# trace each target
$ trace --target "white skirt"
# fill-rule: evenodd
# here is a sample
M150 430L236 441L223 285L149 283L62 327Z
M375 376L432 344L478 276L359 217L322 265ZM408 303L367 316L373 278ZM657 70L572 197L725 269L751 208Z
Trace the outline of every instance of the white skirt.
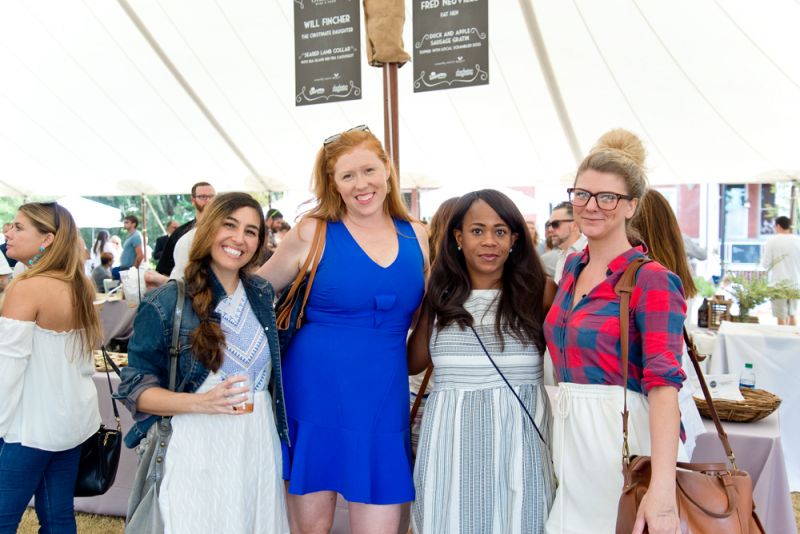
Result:
M554 408L553 459L559 484L546 527L547 534L576 534L583 533L602 534L615 532L618 503L623 484L621 463L622 457L622 429L623 389L617 386L560 383ZM628 391L629 429L628 443L631 455L650 455L649 411L647 398L643 394ZM679 444L678 461L688 461L683 445Z
M288 534L289 530L281 470L281 450L273 416L270 396L265 390L254 393L254 412L244 415L196 414L183 414L172 417L173 434L165 457L165 472L159 497L159 505L164 521L166 534L193 534L205 532L240 534ZM197 393L211 389L217 382L211 374Z

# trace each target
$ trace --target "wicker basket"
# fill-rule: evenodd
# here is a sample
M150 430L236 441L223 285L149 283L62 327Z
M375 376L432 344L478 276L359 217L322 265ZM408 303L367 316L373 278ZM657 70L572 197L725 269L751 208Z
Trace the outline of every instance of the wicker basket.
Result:
M714 400L714 405L718 415L721 420L736 422L753 422L765 418L777 409L782 401L779 397L765 390L742 388L741 392L744 397L744 401ZM706 418L711 419L711 415L705 399L695 397L694 400L701 415Z

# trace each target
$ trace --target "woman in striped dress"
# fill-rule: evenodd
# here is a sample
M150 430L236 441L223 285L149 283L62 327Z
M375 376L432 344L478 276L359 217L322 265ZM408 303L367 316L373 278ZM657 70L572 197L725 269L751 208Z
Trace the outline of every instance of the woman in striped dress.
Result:
M439 248L422 314L409 342L409 373L419 372L432 362L436 370L422 425L414 475L416 500L412 507L412 525L416 533L542 533L555 490L551 458L545 439L549 440L551 412L542 381L542 355L544 348L542 329L545 274L536 256L522 214L506 196L491 189L466 194L457 204Z

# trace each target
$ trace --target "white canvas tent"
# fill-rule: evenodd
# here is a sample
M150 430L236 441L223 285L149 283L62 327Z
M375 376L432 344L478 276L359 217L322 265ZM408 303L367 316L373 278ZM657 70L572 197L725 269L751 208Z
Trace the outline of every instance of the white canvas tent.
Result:
M122 226L122 212L118 208L90 200L79 196L72 195L57 199L57 202L69 211L79 228L118 228Z
M3 1L0 10L0 195L127 194L184 193L195 180L209 179L221 190L303 189L307 185L314 154L324 137L363 122L382 132L381 72L364 64L362 101L295 108L291 1L283 0L194 1L118 0ZM800 5L797 1L596 0L490 0L490 86L413 95L411 64L400 70L400 155L403 174L443 185L454 183L482 186L552 184L573 171L576 161L552 104L522 13L533 5L541 33L581 154L608 128L622 125L642 135L650 152L651 179L654 183L747 182L766 175L783 179L800 169L797 141L800 118ZM198 97L194 102L144 37L149 35ZM412 49L409 1L405 34L406 49ZM201 101L220 128L215 128L196 103Z

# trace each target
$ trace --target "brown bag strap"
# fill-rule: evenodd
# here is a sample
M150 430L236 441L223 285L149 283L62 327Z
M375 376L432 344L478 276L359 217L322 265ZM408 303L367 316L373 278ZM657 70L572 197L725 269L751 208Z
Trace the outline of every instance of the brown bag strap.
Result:
M315 218L316 225L308 255L304 263L294 280L288 294L283 308L279 311L277 319L277 328L284 331L288 328L292 310L298 297L297 293L307 273L308 275L308 282L305 290L301 309L297 319L296 328L300 327L304 313L305 306L309 296L316 272L324 247L326 231L326 222Z
M431 363L427 368L414 402L411 409L409 418L410 426L413 426L415 418L420 407L424 395L433 372L433 366Z
M628 434L627 386L628 366L629 334L629 305L631 296L636 285L635 278L640 267L653 260L646 258L636 258L627 268L615 286L615 291L620 298L620 331L624 400L624 407L622 415L623 423L623 464L627 466L630 462L630 457L627 438ZM732 450L727 436L721 424L698 362L695 347L684 327L683 334L690 357L701 385L702 390L717 430L718 436L734 469L738 469L735 462L735 456Z
M651 260L641 256L630 263L615 286L615 292L620 298L620 337L623 380L622 384L624 395L624 407L622 415L623 423L623 465L627 466L630 462L630 457L628 443L628 419L629 413L627 407L628 350L629 344L629 305L631 296L636 284L635 277L640 267Z
M730 462L734 469L738 469L735 460L735 456L726 433L722 425L716 410L702 371L699 365L699 361L694 343L684 327L683 334L689 355L706 401L720 441Z

